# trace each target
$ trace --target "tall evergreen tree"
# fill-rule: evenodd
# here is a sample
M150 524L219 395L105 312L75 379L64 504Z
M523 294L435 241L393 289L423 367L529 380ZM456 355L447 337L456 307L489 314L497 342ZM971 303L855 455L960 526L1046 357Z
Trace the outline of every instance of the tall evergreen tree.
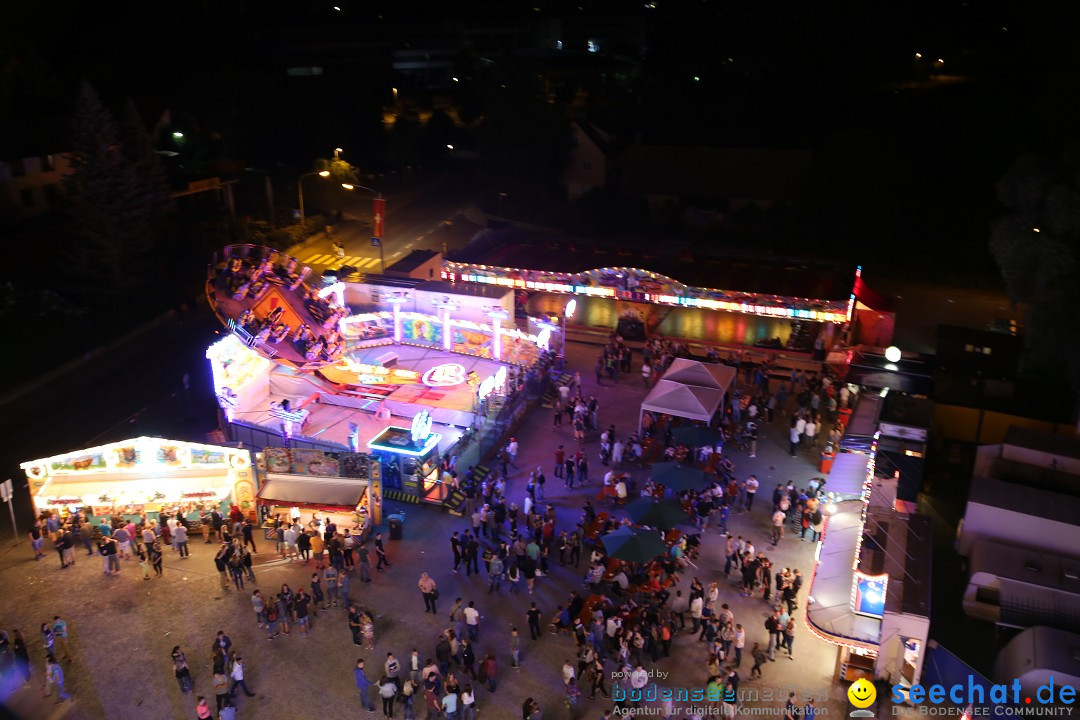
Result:
M116 122L91 85L84 82L80 90L72 125L72 171L67 180L73 200L69 208L69 215L77 242L70 253L73 261L69 286L77 298L104 316L114 319L133 320L142 312L154 305L147 294L155 287L154 254L158 247L155 223L163 217L169 204L161 199L161 183L155 179L153 163L146 155L145 141L125 148Z

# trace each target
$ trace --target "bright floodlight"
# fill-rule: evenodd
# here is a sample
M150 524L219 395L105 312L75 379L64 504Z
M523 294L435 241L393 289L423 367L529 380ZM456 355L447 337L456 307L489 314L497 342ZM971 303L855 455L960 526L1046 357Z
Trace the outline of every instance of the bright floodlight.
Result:
M576 299L571 299L566 303L564 314L566 318L572 318L576 310L577 303Z
M885 349L885 358L891 363L896 363L900 361L902 356L900 349L895 346L891 346Z
M353 190L355 186L351 184L345 183L341 183L341 187L347 190Z
M331 173L327 170L326 170L318 172L319 176L324 177L329 177Z
M184 136L183 132L177 131L176 131L172 133L172 137L175 139L182 139Z

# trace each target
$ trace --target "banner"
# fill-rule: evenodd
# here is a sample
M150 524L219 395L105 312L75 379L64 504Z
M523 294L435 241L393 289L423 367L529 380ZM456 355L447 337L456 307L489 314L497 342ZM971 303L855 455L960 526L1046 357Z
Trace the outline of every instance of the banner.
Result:
M382 238L384 233L386 206L386 202L384 198L378 197L373 200L373 228L372 233L374 237Z

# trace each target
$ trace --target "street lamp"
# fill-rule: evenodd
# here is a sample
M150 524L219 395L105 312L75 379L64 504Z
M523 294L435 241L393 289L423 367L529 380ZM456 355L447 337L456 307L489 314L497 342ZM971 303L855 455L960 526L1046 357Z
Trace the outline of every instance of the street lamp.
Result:
M340 154L343 152L343 148L338 147L334 149L334 159L336 160L340 158Z
M302 174L298 180L298 194L300 218L302 227L306 227L306 218L305 214L302 183L305 178L317 175L324 178L330 176L330 172L326 170Z

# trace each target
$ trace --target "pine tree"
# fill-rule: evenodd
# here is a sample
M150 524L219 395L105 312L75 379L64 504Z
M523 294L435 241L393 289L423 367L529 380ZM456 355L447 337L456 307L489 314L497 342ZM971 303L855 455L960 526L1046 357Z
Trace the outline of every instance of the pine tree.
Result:
M159 277L154 268L161 224L171 206L160 170L149 156L152 152L143 129L140 140L138 125L127 124L123 139L114 118L88 83L83 83L77 101L71 136L72 171L67 179L73 199L68 211L77 242L71 254L73 271L70 284L79 299L108 318L132 320L157 303L147 301Z

